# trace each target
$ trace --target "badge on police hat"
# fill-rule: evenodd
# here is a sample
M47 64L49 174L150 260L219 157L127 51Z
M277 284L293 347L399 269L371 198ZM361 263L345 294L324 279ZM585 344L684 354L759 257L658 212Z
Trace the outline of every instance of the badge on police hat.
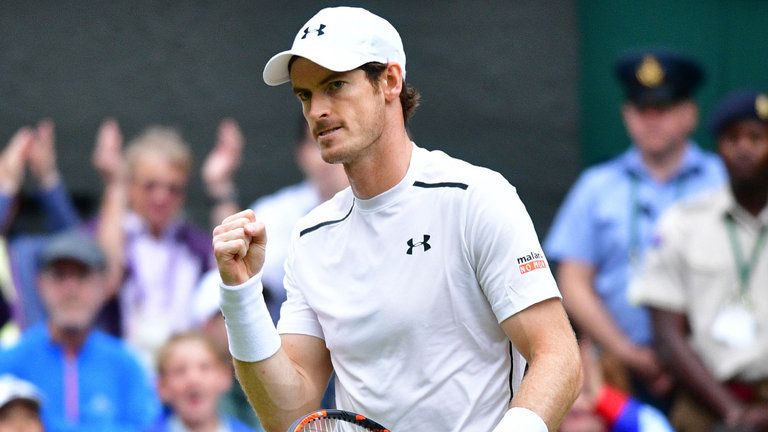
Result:
M759 94L755 100L755 110L758 116L762 120L768 120L768 96L765 94Z
M636 71L636 76L639 82L644 86L648 88L658 87L663 81L665 77L664 71L659 61L652 55L646 55L643 59Z

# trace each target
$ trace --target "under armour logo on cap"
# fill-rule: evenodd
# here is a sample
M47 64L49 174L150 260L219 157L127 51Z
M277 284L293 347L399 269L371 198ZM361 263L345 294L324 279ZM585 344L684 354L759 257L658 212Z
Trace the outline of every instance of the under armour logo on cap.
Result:
M324 24L320 24L318 28L314 29L309 29L311 28L307 27L303 30L304 34L301 38L301 39L305 39L310 32L316 32L318 37L324 34L324 31L323 31L326 26Z
M431 247L428 242L430 235L424 233L423 237L423 241L419 242L414 242L414 239L412 238L407 241L408 248L405 254L412 255L414 247L422 246L425 252L432 248Z

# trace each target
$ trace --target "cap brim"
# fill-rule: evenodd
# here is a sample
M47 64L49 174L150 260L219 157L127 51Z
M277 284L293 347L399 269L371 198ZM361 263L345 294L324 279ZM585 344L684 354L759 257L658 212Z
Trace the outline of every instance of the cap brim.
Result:
M290 50L281 52L273 56L267 63L263 72L263 79L265 83L271 86L275 86L280 85L290 80L288 69L288 64L291 58L294 55Z
M263 79L265 83L271 86L276 86L290 81L290 77L288 66L290 61L293 56L303 57L327 69L337 72L343 72L352 70L368 62L378 62L387 63L386 59L376 58L352 52L342 52L337 49L329 50L316 46L303 49L294 49L281 52L273 56L267 63L263 72Z

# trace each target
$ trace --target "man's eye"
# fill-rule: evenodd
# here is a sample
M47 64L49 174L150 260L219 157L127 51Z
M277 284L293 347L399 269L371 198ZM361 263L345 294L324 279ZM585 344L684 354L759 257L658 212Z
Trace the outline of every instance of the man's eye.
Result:
M342 81L331 81L333 82L329 83L329 89L332 90L337 90L343 87L345 83Z
M296 95L299 100L304 101L308 101L309 99L309 92L297 92Z

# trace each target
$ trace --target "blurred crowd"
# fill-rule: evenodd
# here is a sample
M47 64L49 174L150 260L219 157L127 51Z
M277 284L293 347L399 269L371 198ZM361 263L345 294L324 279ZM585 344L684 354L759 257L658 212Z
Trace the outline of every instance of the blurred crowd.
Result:
M615 74L626 93L620 110L631 146L613 160L586 169L568 193L544 243L548 259L555 268L564 303L579 336L587 380L580 396L561 428L562 432L619 431L768 431L768 188L768 89L746 88L723 96L710 119L700 122L696 93L706 82L706 70L687 54L660 50L630 52L617 60ZM97 431L259 431L261 427L233 376L218 298L219 279L212 253L210 228L197 226L183 216L188 185L194 173L192 151L178 129L152 125L125 143L117 119L105 119L96 133L91 163L103 182L95 216L88 216L75 205L58 168L54 121L47 119L19 129L0 151L0 417L0 430ZM285 296L283 265L293 225L307 212L348 185L342 166L324 163L302 119L297 119L295 159L305 179L249 204L266 224L270 246L262 277L268 309L276 323ZM224 119L199 171L209 200L211 227L241 208L234 178L245 152L245 140L235 120ZM716 140L716 153L702 149L691 137L702 122ZM32 231L23 217L34 204L45 217ZM36 187L33 198L21 194L28 174ZM30 424L23 429L3 429L12 424ZM331 387L323 404L333 404Z

